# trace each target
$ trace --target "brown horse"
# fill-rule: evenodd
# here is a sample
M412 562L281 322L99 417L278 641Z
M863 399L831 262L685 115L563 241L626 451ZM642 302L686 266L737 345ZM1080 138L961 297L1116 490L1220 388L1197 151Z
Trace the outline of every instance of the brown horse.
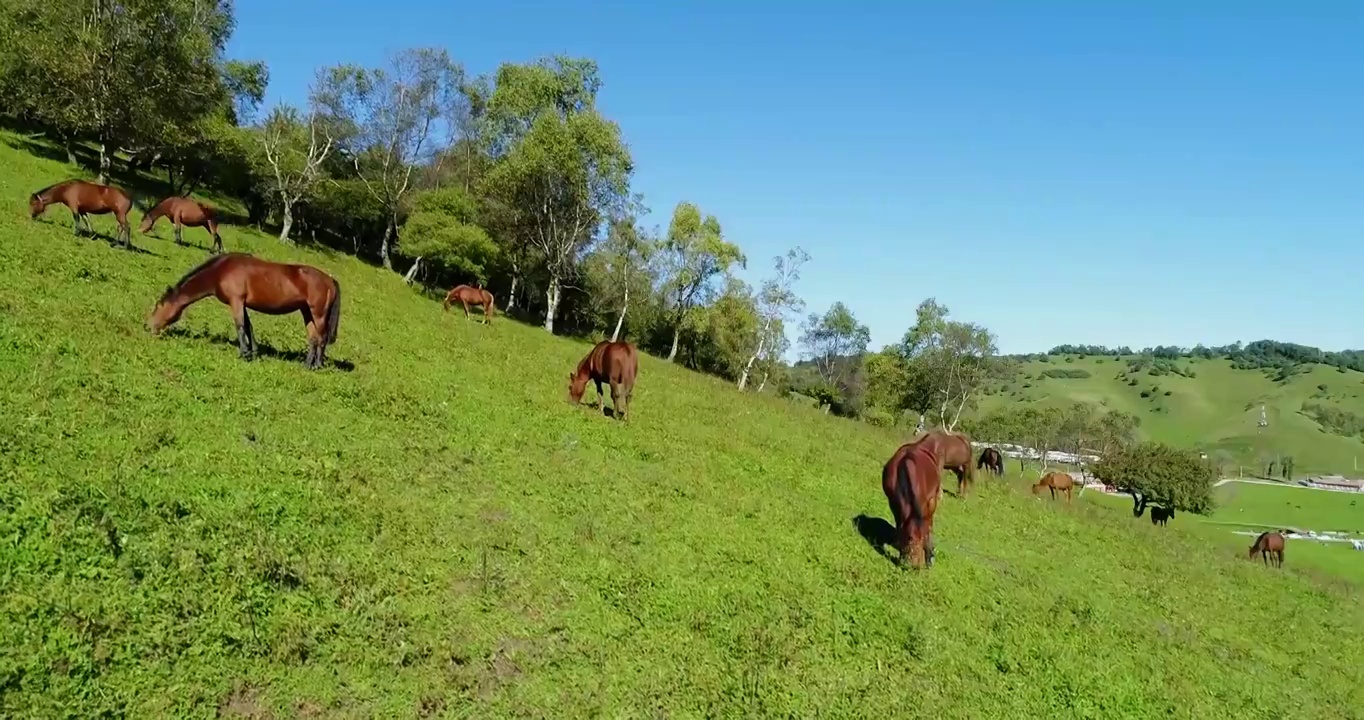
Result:
M174 225L175 242L182 245L182 226L203 227L211 234L214 241L213 253L223 252L223 242L218 232L217 213L215 209L189 198L172 196L164 199L145 214L139 229L140 233L147 234L161 217L168 217Z
M1049 488L1053 501L1058 492L1063 493L1066 497L1067 504L1071 502L1074 479L1069 473L1054 471L1043 476L1032 488L1033 494L1038 494L1042 488Z
M326 348L336 341L340 314L340 285L334 278L312 266L271 262L242 253L215 255L191 270L161 296L148 319L148 327L155 334L177 321L186 307L208 296L215 296L230 307L238 332L238 344L241 357L248 360L256 353L256 342L247 309L274 315L301 312L309 337L305 366L313 370L323 364Z
M462 303L467 320L469 316L469 305L481 305L484 312L486 324L490 324L495 308L493 295L488 291L478 287L461 284L450 290L443 303L443 310L448 310L451 304L457 302Z
M998 476L1003 474L1004 470L1004 464L1003 457L999 450L992 447L987 447L981 453L977 462L977 469L985 468L988 471Z
M973 449L969 437L961 433L950 433L939 429L924 434L911 442L928 444L933 449L933 454L941 460L943 468L952 470L958 479L958 497L965 497L967 490L974 479Z
M1248 554L1248 559L1253 559L1257 553L1261 554L1262 558L1267 566L1273 558L1276 567L1281 567L1283 563L1285 544L1285 540L1282 534L1278 532L1269 531L1260 534L1250 548Z
M942 461L936 450L936 444L920 441L903 444L883 466L882 481L883 489L895 520L901 565L907 560L912 567L932 566L935 554L932 528L934 515L942 493L940 470Z
M1167 524L1168 520L1174 516L1175 512L1174 508L1164 508L1152 506L1150 513L1153 525L1159 525L1163 526Z
M118 188L77 179L73 179L50 186L31 194L29 201L31 218L36 220L51 204L63 204L73 213L73 233L79 234L82 219L88 232L95 234L87 215L113 213L119 226L116 241L121 239L125 247L131 247L131 232L127 217L133 203L127 193Z
M600 341L579 363L575 371L569 374L569 401L576 404L580 402L589 379L595 382L599 404L603 399L602 382L609 382L613 404L613 415L623 421L627 416L637 373L637 355L635 347L627 342Z

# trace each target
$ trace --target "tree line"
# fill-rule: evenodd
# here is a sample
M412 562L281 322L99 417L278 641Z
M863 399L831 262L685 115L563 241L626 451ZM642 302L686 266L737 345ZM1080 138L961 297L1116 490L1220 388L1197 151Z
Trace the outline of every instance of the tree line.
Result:
M1244 345L1238 342L1227 345L1210 347L1199 344L1191 348L1176 346L1159 346L1145 348L1137 352L1126 346L1111 348L1100 345L1058 345L1047 351L1046 356L1068 355L1121 357L1136 355L1166 360L1183 359L1225 359L1231 361L1235 369L1263 369L1291 375L1299 365L1326 365L1343 370L1350 369L1364 372L1364 350L1325 351L1315 347L1269 340L1259 340ZM1017 356L1026 359L1036 359L1037 355Z

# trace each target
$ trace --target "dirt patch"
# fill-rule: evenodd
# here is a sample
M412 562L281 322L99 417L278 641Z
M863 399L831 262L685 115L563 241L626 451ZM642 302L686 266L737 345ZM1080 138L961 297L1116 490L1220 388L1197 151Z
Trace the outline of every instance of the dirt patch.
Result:
M219 703L217 716L221 718L228 718L250 720L274 720L274 715L259 697L260 693L258 689L250 685L238 682L228 694Z

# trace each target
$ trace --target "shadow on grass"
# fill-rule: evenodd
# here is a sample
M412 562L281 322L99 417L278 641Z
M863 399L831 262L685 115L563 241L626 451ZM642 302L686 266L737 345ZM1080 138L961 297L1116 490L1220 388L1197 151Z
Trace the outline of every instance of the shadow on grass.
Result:
M852 523L859 534L872 548L889 561L896 563L896 553L886 551L887 545L894 550L896 541L896 534L895 527L883 518L860 514L852 518Z
M192 331L172 326L164 332L162 336L189 339L206 340L215 345L226 345L235 350L238 348L236 337L214 332ZM306 352L298 350L279 350L268 343L257 342L255 358L267 358L302 364L306 356ZM357 366L347 360L328 357L323 368L331 367L342 372L353 372Z

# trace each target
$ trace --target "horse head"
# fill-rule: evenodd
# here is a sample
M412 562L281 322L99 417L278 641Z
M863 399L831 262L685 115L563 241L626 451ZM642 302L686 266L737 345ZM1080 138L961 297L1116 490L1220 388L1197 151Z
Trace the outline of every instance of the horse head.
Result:
M569 373L568 398L570 403L579 403L585 391L588 378L587 373Z
M167 287L165 291L147 318L146 325L149 331L154 335L159 335L164 328L178 321L186 305L171 301L176 291L171 287Z
M47 204L39 194L35 193L30 196L29 202L31 219L36 219L45 209Z

